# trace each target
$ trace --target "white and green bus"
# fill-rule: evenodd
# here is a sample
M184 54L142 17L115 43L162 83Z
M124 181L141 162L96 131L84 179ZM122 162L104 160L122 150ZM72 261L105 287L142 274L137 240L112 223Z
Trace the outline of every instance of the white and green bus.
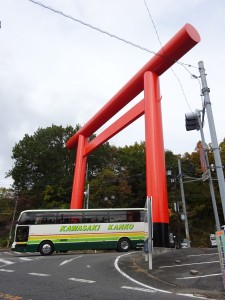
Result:
M19 252L39 252L43 255L49 255L56 251L83 250L94 249L92 250L103 249L116 249L123 252L128 251L133 248L141 248L144 244L144 222L145 208L121 208L119 209L66 209L44 210L28 210L21 212L16 227L14 241L12 245L12 250Z

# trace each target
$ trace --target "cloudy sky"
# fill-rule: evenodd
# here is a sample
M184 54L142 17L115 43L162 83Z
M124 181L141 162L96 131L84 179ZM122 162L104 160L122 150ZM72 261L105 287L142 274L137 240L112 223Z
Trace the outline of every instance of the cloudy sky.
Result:
M0 116L1 139L0 148L0 186L9 186L12 181L4 179L5 173L14 165L11 158L13 146L27 134L31 135L39 128L45 128L53 124L62 126L84 124L154 55L130 45L33 3L28 0L0 0L0 99L1 103ZM181 62L192 66L186 69L179 64L173 66L174 74L170 69L160 77L165 148L171 150L176 154L194 151L200 135L197 131L185 132L185 113L202 108L199 80L191 78L191 73L199 77L198 62L204 61L207 77L218 140L220 143L224 138L224 88L225 82L224 74L225 62L225 0L219 0L103 0L41 0L42 3L77 19L155 52L160 49L160 44L149 14L150 13L162 44L166 43L185 23L190 23L197 29L201 37L201 42L182 58ZM117 146L131 145L144 139L144 121L143 117L109 141ZM204 129L207 143L211 142L207 120ZM140 94L125 110L143 98Z

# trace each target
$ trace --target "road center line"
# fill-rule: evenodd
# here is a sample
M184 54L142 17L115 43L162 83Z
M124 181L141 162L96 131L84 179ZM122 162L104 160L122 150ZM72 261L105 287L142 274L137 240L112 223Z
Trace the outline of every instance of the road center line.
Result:
M146 292L153 293L154 293L154 291L150 289L139 288L135 287L123 286L121 288L125 289L129 289L133 290Z
M168 268L178 267L187 266L197 265L206 264L219 263L220 261L218 260L216 261L206 262L202 262L187 264L181 264L165 266L160 266L159 269Z
M36 273L28 273L29 275L38 276L50 276L50 274Z
M87 283L93 283L97 281L83 279L75 278L68 278L68 280L80 282Z

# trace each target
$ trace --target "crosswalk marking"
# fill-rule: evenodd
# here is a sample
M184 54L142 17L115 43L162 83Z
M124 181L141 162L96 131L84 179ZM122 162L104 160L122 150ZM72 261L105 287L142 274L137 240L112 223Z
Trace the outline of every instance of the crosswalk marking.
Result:
M5 254L9 255L13 255L13 253L8 251L9 252L2 252Z
M19 260L26 261L32 261L34 259L25 257L20 257Z
M10 265L15 263L13 262L11 262L11 261L0 258L0 263L3 263L5 265Z
M16 270L10 270L4 269L0 269L0 272L14 272Z

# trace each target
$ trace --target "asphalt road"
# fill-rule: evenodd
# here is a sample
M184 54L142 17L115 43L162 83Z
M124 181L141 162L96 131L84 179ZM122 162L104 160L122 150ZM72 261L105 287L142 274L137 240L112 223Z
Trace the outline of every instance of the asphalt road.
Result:
M142 256L141 251L128 254L123 254L115 252L99 253L86 253L80 252L65 254L55 254L49 257L43 257L38 254L20 254L4 251L0 251L0 299L22 300L65 299L65 300L76 299L119 299L140 300L144 299L165 300L183 300L188 298L181 293L177 293L166 289L162 291L150 285L150 281L137 274L136 270L126 272L125 264L131 265L132 255ZM144 279L145 283L140 282ZM129 260L124 259L129 257Z
M161 290L169 291L175 294L187 294L190 296L196 296L208 299L225 299L225 290L222 278L220 262L217 248L190 248L188 249L178 249L180 250L173 249L163 254L153 256L153 269L149 271L148 262L145 262L142 256L140 256L138 252L123 256L120 260L120 267L127 274L132 276L143 283Z

